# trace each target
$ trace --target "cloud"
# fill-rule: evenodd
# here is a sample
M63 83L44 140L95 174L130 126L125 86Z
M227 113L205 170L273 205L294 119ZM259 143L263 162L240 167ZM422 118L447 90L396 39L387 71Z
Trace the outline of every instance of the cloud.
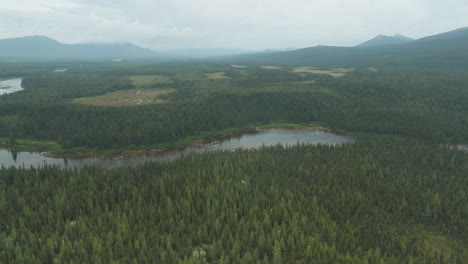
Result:
M353 45L379 34L402 34L414 37L420 37L454 29L468 25L468 2L461 0L436 1L432 0L265 0L165 0L47 0L3 0L0 9L0 38L13 37L28 35L46 35L65 43L88 42L129 42L156 49L216 47L254 49L313 46L318 44L339 45Z

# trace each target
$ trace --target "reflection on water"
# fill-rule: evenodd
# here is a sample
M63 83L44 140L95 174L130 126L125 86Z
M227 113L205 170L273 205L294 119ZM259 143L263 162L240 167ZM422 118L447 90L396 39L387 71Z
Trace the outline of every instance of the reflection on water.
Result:
M317 144L338 145L355 142L353 138L328 132L309 130L302 131L278 129L267 129L252 133L248 133L221 141L215 141L204 144L197 144L185 148L169 150L156 154L151 154L139 156L122 156L109 158L107 157L99 157L80 159L74 159L54 158L46 157L44 153L34 152L22 152L14 153L4 150L0 150L0 166L31 167L29 166L38 167L45 165L57 165L63 168L78 168L86 166L95 165L105 168L109 168L130 165L147 161L172 161L186 154L195 152L199 153L218 150L255 149L264 146L271 146L279 144L283 145L308 144Z
M13 79L2 81L0 81L0 95L8 94L16 92L23 90L22 85L21 87L22 79L23 78L19 78L17 79Z

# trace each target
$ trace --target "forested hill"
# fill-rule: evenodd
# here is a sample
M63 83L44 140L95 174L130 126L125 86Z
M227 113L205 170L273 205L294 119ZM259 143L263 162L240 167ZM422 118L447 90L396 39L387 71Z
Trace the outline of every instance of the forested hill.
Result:
M28 37L5 39L0 40L0 57L34 57L71 58L134 58L155 57L158 55L155 51L139 47L130 43L116 43L102 44L92 43L70 44L64 44L52 39L42 36L28 36Z
M249 62L266 65L272 64L276 65L311 66L352 66L350 67L385 65L396 65L400 66L405 65L415 66L424 64L425 66L436 65L468 66L468 28L462 28L457 30L428 37L405 43L400 43L388 45L382 45L347 47L319 46L291 51L265 54L254 54L246 56L242 56L230 57L229 60L239 63L245 63Z
M367 41L357 46L363 47L370 46L376 46L387 45L405 43L413 41L413 39L405 36L399 35L398 34L393 36L379 35L374 38Z

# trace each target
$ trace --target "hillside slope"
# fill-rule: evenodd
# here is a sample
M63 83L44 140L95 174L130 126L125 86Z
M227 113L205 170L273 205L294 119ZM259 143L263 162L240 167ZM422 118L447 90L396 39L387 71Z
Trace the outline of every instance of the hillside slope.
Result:
M291 51L265 54L253 54L246 56L236 56L222 59L227 59L237 63L251 63L267 65L272 64L276 65L295 66L347 66L352 67L380 65L418 65L423 64L428 66L433 65L459 65L468 66L468 28L463 28L458 30L427 37L410 42L388 45L345 47L319 46Z
M95 58L132 58L153 57L159 55L153 50L145 49L129 43L121 43L99 44L90 43L76 44L63 44L55 40L42 36L30 36L26 37L5 39L0 40L0 57L41 57L64 58L75 58L79 57L86 58L90 57Z

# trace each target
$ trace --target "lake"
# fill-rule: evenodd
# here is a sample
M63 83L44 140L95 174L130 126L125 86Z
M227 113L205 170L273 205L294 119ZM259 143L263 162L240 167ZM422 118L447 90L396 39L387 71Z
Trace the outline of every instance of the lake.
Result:
M18 78L16 79L12 79L1 81L0 82L0 95L8 94L24 90L21 85L22 81L22 78Z
M155 154L149 154L137 156L130 156L96 157L80 159L73 159L55 158L47 157L46 153L34 152L12 152L5 150L0 150L0 166L32 167L40 167L46 165L56 165L62 168L77 168L95 165L104 168L108 168L131 165L147 161L158 161L163 162L172 161L184 155L191 153L200 153L209 151L224 150L249 149L257 149L263 146L273 146L279 144L285 146L289 146L298 144L323 144L336 146L355 142L354 138L329 132L313 130L297 130L275 129L262 129L255 132L251 132L219 141L214 141L196 144L183 148L179 148L165 151Z

